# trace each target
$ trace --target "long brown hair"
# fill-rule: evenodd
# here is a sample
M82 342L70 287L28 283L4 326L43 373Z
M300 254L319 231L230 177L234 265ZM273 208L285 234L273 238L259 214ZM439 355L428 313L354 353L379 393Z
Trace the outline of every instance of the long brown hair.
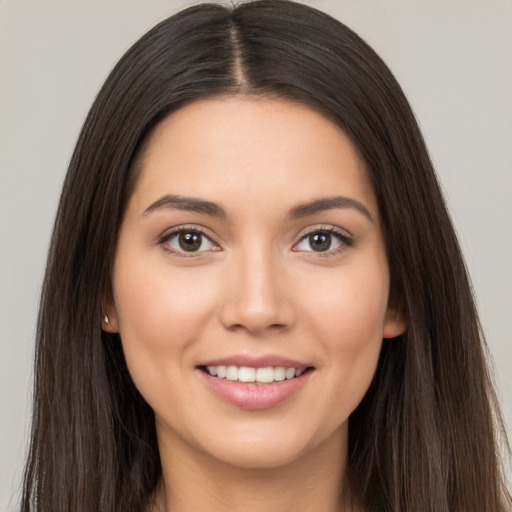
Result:
M329 116L351 137L367 164L381 212L391 276L391 300L408 317L408 331L397 339L384 341L377 371L370 389L349 420L349 455L346 485L354 501L367 511L503 512L512 505L500 468L497 442L506 438L486 363L484 343L465 266L422 136L408 102L390 71L372 49L346 26L311 7L283 0L262 0L228 8L215 4L199 4L165 20L141 38L120 60L98 95L84 124L66 177L52 237L38 320L32 436L25 477L21 511L29 512L31 502L39 512L142 512L162 476L153 413L133 384L126 367L118 335L101 332L102 301L108 286L123 208L136 179L137 167L134 163L147 136L157 123L179 106L200 97L235 94L270 95L302 102Z

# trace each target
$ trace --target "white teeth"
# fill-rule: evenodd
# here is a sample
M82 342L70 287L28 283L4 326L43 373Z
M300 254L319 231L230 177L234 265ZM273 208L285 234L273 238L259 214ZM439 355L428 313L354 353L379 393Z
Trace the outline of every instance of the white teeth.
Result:
M245 367L240 367L238 371L238 380L242 382L255 382L256 378L256 370L255 368Z
M238 368L235 366L228 366L226 369L226 379L231 381L235 381L238 380Z
M258 368L256 371L256 381L262 383L269 383L273 382L274 378L274 372L272 367L266 367L262 368Z
M286 368L282 367L276 367L278 368L274 368L274 380L277 381L281 381L285 380L286 374Z
M248 383L254 382L263 384L267 383L271 383L275 381L283 381L298 377L304 373L304 369L300 369L281 367L267 367L255 368L243 366L239 367L232 365L226 366L221 365L217 366L207 366L207 370L210 375L232 381L238 381Z

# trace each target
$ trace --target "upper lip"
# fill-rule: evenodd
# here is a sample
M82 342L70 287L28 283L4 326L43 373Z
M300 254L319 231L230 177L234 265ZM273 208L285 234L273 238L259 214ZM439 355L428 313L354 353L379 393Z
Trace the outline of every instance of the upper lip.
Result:
M272 354L259 356L253 356L245 354L241 354L202 361L196 366L230 366L259 368L268 367L282 367L300 369L304 369L313 366L287 357Z

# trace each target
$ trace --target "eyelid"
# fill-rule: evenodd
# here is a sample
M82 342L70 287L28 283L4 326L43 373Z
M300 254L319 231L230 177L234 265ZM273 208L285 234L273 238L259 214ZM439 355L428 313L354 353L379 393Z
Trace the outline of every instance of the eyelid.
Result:
M169 229L159 236L156 243L161 246L165 251L181 257L192 257L200 255L207 252L221 250L220 246L214 241L212 236L208 235L202 227L195 225L177 226ZM182 233L197 233L209 241L216 249L210 249L194 251L189 252L172 247L168 243L168 241Z
M317 226L312 226L302 233L299 238L294 244L292 248L295 252L313 253L316 256L329 256L344 251L347 247L351 247L353 244L353 240L351 235L349 235L347 231L331 225L330 226L321 225ZM301 242L314 233L326 233L334 236L340 240L340 247L339 247L325 251L303 251L296 248ZM311 254L307 255L311 257Z

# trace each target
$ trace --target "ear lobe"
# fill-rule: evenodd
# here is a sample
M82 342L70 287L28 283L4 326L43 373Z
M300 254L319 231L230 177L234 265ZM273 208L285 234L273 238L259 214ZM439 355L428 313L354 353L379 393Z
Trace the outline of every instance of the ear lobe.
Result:
M104 314L102 320L102 324L101 326L102 330L108 333L117 333L118 331L117 326L117 322L113 320L111 316L107 314Z
M406 319L404 314L400 311L392 307L388 307L385 318L383 333L383 338L394 338L401 335L406 331L407 325Z
M111 290L110 285L108 290L105 294L105 298L103 302L103 311L101 321L101 326L102 330L108 333L118 333L118 328L117 313L114 302L112 290Z

